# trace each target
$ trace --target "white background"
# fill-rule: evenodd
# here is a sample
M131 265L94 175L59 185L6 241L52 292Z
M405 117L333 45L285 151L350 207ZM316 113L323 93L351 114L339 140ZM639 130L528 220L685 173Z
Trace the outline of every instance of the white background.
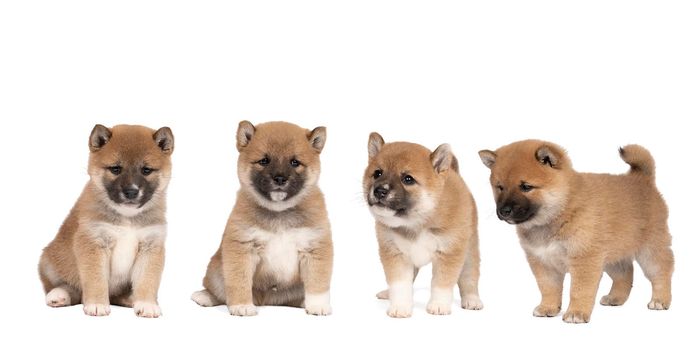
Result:
M153 346L299 348L332 348L355 346L394 348L488 347L587 348L594 346L697 348L698 279L698 126L693 126L700 114L700 14L697 1L344 1L202 1L38 2L26 0L0 3L0 139L2 202L0 270L3 279L0 347L144 348ZM525 138L543 138L566 146L577 170L620 173L627 169L617 155L617 147L631 142L647 146L656 157L658 186L668 202L676 259L672 309L664 312L648 311L651 286L637 268L631 298L624 307L595 307L590 325L568 325L559 318L535 319L531 313L540 296L512 227L496 219L486 171L475 152ZM312 318L298 308L262 307L257 318L230 317L223 307L203 309L189 300L190 293L199 289L209 258L217 247L238 187L234 138L237 123L244 118L253 121L287 120L308 128L328 126L321 184L327 199L336 250L332 292L333 316ZM81 307L47 308L35 268L42 248L51 240L87 180L88 134L95 123L170 126L175 135L174 171L169 193L167 261L159 297L165 316L156 320L136 319L131 310L115 307L107 318L84 317ZM478 312L461 310L456 301L451 316L437 317L425 313L430 273L426 268L417 279L414 318L398 321L385 316L386 303L373 298L384 285L371 218L361 196L361 178L366 162L366 143L369 132L380 131L387 141L409 140L434 148L445 141L451 144L479 207L482 265L481 294L486 308ZM611 281L605 276L598 297L606 293Z

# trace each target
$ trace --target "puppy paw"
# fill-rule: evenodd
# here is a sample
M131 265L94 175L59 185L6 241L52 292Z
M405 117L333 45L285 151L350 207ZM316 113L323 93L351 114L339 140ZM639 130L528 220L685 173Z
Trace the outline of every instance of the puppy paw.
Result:
M481 300L478 295L469 295L463 298L462 297L461 304L462 308L469 310L479 310L483 309L483 304Z
M664 301L656 299L652 299L648 304L647 307L651 310L668 310L670 306L670 301Z
M325 304L321 305L306 305L305 308L307 314L312 315L323 316L330 315L332 311L331 306L330 304Z
M106 304L85 304L84 303L83 308L85 314L91 316L106 316L110 314L110 305Z
M447 315L451 314L451 305L443 302L437 301L430 301L427 306L426 311L431 314L434 315Z
M133 307L135 314L140 317L149 318L157 318L162 315L160 307L156 303L148 302L144 302L136 301Z
M553 317L559 314L560 310L561 310L560 307L540 304L533 311L533 316L538 317Z
M257 315L257 310L254 304L240 304L238 305L229 305L228 308L231 315L238 316L253 316Z
M381 291L376 294L376 298L380 299L381 300L388 300L389 298L389 290L384 290L382 291Z
M46 298L46 304L51 307L60 307L67 306L71 304L71 299L69 293L64 288L60 287L56 287L47 293Z
M618 306L622 305L626 302L626 298L623 298L618 296L614 296L609 294L604 296L600 299L600 303L601 305L610 306Z
M203 290L195 292L191 295L191 300L192 300L199 305L203 307L211 307L217 305L215 298L211 293L206 290Z
M413 308L411 304L391 304L388 310L387 311L387 315L394 318L406 318L411 317Z
M583 323L588 323L590 320L590 313L579 311L568 310L563 316L563 321L567 323L576 323L574 324Z

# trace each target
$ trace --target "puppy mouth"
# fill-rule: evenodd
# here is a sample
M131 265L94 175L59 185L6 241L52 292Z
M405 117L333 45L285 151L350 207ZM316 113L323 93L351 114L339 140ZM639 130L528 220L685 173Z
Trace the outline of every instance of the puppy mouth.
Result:
M515 225L521 224L526 222L533 218L536 214L533 212L528 214L526 217L518 218L499 218L502 220L507 222L508 224Z
M371 204L370 207L373 208L377 209L383 213L381 214L392 214L390 215L382 215L385 216L396 216L398 217L407 216L408 210L407 208L403 207L396 208L392 207L391 206L381 202L376 202L378 203Z
M287 192L279 190L274 190L269 192L270 199L274 202L279 202L283 201L287 198L288 194Z

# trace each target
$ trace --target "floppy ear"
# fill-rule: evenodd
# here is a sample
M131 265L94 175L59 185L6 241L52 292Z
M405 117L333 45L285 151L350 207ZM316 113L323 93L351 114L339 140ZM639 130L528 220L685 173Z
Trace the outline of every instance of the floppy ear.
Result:
M308 133L307 137L311 145L316 151L320 153L324 147L326 139L326 127L320 126L315 128L309 133Z
M385 142L381 135L375 132L373 132L369 135L368 146L368 151L369 159L373 158L378 154Z
M237 147L238 151L240 151L247 146L250 142L256 130L252 123L246 120L240 122L238 127L237 134Z
M89 147L91 152L95 152L101 149L108 142L112 135L111 131L106 127L100 124L96 124L93 129L90 136L89 143Z
M564 160L564 155L560 149L546 145L544 145L536 150L535 156L538 162L544 165L547 165L553 168L559 168L561 164Z
M437 147L430 157L433 167L437 173L441 173L449 169L453 162L453 156L449 144L442 144Z
M496 160L496 153L492 151L488 150L482 150L478 152L481 159L481 160L486 167L491 168L495 162Z
M162 127L153 134L153 138L158 147L162 150L163 153L167 154L171 154L174 150L174 137L172 132L169 127Z

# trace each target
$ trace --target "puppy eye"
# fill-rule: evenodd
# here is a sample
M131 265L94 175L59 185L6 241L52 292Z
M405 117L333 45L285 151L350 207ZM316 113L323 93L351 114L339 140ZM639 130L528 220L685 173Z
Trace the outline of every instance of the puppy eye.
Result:
M290 165L295 168L301 165L300 161L296 160L298 159L293 159L290 161Z
M377 179L383 175L383 173L381 169L378 169L377 171L376 169L372 176L375 179Z
M405 175L402 180L403 183L407 185L411 185L415 184L416 181L415 180L412 176L408 175Z
M267 157L263 157L265 158L260 159L257 163L263 166L265 166L269 165L270 161L271 160Z
M535 187L529 184L525 183L521 183L519 187L520 191L523 192L528 192L532 191Z
M144 167L141 169L141 173L145 176L147 176L151 174L154 170L153 168L148 167Z
M107 168L113 175L119 175L122 171L122 167L118 165L114 165L116 166L111 166Z
M498 191L501 192L505 189L504 188L502 185L497 185L495 186Z

